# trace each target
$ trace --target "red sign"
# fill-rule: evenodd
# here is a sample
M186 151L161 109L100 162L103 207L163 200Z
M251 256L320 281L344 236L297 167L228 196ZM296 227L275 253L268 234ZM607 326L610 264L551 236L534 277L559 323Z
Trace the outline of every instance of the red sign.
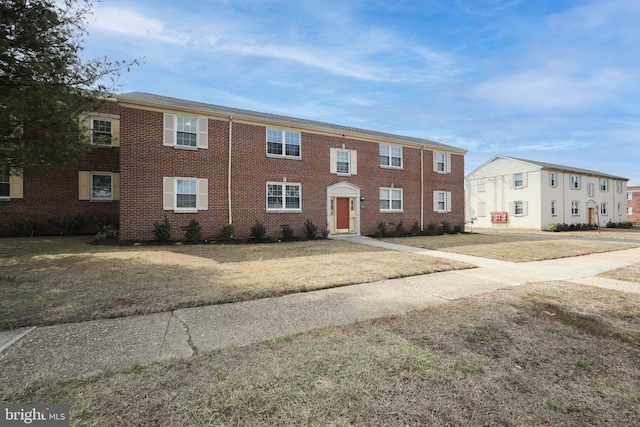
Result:
M494 223L507 223L508 221L508 212L491 212L491 222Z

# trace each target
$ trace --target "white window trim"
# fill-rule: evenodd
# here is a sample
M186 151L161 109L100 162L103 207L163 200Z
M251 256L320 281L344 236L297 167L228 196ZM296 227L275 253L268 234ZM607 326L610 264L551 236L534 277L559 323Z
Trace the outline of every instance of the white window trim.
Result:
M599 182L599 187L601 192L608 192L609 190L609 180L607 179L600 179ZM604 190L603 187L603 183L604 185Z
M528 216L528 202L526 201L519 200L513 202L513 216L517 217L521 217ZM517 213L517 207L518 203L520 203L522 212L521 213Z
M176 213L196 213L202 210L208 210L208 179L189 177L163 177L163 209L173 211ZM196 180L196 208L177 208L177 180Z
M114 201L114 173L108 172L90 172L89 177L89 193L91 201ZM93 192L93 179L95 175L107 176L111 176L111 197L94 197Z
M446 213L451 212L451 192L447 191L438 190L433 192L433 211L439 213ZM439 209L439 194L445 194L445 206L444 210Z
M274 128L266 128L265 133L265 152L267 157L287 159L302 160L302 136L300 132L288 129ZM269 142L268 137L269 131L281 133L282 141L282 154L269 153ZM298 134L298 140L299 154L298 156L288 155L286 153L286 133Z
M571 212L571 216L580 216L580 202L578 201L572 201L570 210ZM575 214L573 211L574 204L577 208L577 212Z
M379 193L380 201L383 200L380 196L382 190L389 190L389 209L384 209L380 208L380 213L400 213L404 212L404 193L402 188L388 187L379 187ZM400 197L401 209L394 209L392 201L398 199L393 199L392 195L392 191L400 191Z
M557 173L555 172L550 172L549 175L549 184L551 188L556 188L558 183Z
M451 173L451 153L435 151L433 153L433 171L440 174L446 174ZM439 161L440 154L444 156L444 171L440 171L437 164L443 163Z
M570 177L569 184L571 189L578 190L581 188L581 177L578 175L571 175ZM574 187L574 177L575 179L576 184Z
M589 197L593 197L595 193L594 188L594 184L592 183L587 183L587 193Z
M208 149L208 119L203 117L189 116L180 114L180 115L165 113L164 116L164 122L163 145L183 150L189 150ZM196 147L180 145L177 144L177 121L178 117L196 119Z
M270 213L283 213L302 212L302 184L295 182L266 182L265 189L265 201L266 211ZM269 185L278 185L282 187L282 208L270 208L268 199L269 197L268 191ZM286 185L298 186L299 190L299 208L286 208Z
M609 213L608 207L608 203L606 202L601 202L600 207L600 215L603 216L608 216L608 211Z
M402 146L393 145L385 144L379 144L379 152L382 147L387 147L389 151L389 156L384 156L389 158L389 165L383 165L381 161L380 162L380 157L382 157L382 154L379 155L379 162L381 168L394 169L400 169L400 170L404 168L404 151ZM397 158L397 156L392 156L391 153L392 148L400 148L400 166L396 166L392 165L392 158Z
M120 200L120 174L116 172L100 171L78 171L78 188L79 194L78 199L94 202L110 202ZM93 198L93 175L111 175L111 198Z
M357 150L351 150L343 148L335 148L331 147L330 150L330 173L335 174L339 176L350 176L357 175L358 172L357 167ZM344 152L349 151L349 173L337 172L337 152Z

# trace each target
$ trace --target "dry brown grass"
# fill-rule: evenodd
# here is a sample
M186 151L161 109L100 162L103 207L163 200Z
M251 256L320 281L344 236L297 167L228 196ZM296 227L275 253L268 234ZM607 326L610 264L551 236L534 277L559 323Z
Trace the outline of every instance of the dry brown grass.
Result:
M272 244L153 246L122 247L89 245L87 237L56 237L52 238L0 238L0 329L26 325L42 325L155 312L194 306L252 299L351 284L470 267L461 263L374 248L341 241L326 240Z
M564 239L554 239L521 235L510 235L476 234L466 234L431 236L423 236L400 238L388 238L384 241L416 247L476 256L512 262L528 262L576 256L633 248L640 246L634 244Z
M636 263L619 269L613 270L601 274L598 276L619 280L640 283L640 263Z
M640 296L560 282L535 284L472 297L410 313L339 328L326 328L244 347L227 349L184 360L171 360L146 366L132 365L128 370L69 381L36 384L14 394L0 395L0 403L40 402L71 404L71 425L150 426L154 425L285 426L436 426L487 425L506 426L569 425L638 425L640 412Z

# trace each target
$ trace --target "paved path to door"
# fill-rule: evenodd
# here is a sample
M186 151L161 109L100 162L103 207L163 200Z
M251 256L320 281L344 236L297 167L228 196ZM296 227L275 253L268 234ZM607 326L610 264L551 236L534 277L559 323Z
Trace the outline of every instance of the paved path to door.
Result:
M471 263L479 268L416 276L245 302L176 310L162 313L0 332L0 390L7 390L32 381L50 378L72 378L93 373L108 367L119 369L137 362L146 364L169 357L188 357L201 353L231 346L240 346L284 335L301 333L322 326L342 325L421 308L431 304L444 303L468 296L542 280L564 280L628 292L640 293L640 284L594 277L603 272L640 262L640 248L572 258L518 264L450 253L413 248L359 236L345 238L352 242Z

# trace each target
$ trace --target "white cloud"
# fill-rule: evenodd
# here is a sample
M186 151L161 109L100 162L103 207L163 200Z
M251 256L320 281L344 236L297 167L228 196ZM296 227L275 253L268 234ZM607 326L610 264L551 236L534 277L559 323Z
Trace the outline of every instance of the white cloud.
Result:
M515 72L511 74L500 75L480 83L471 91L474 96L511 108L520 109L524 111L532 110L561 108L578 109L585 109L611 98L612 94L623 88L627 79L624 72L616 70L603 70L587 76L582 75L577 72L572 72L549 69L539 69L535 70Z
M171 31L167 27L165 23L157 19L146 16L132 9L128 9L124 7L114 7L104 6L97 5L93 14L96 20L90 20L89 32L96 31L123 36L143 39L162 43L166 43L174 45L185 45L191 40L190 36Z

